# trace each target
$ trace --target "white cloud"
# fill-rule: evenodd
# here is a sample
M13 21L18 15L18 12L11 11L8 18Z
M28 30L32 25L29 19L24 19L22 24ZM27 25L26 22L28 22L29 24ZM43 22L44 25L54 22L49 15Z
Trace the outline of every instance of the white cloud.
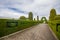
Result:
M13 18L17 19L21 16L26 16L27 18L27 15L26 14L18 13L12 11L7 9L2 9L0 13L0 15L3 19L3 17L6 18Z
M0 13L0 17L2 15L5 17L7 14L7 17L16 18L17 18L22 15L26 15L25 16L29 14L22 13L14 12L8 9L7 11L8 6L9 7L15 8L21 10L28 12L31 11L33 12L35 18L37 15L41 18L42 16L46 16L48 19L49 14L51 9L54 8L58 10L59 7L60 9L59 5L59 0L3 0L1 1L0 2L0 10L3 9ZM5 7L6 9L7 10L4 9ZM57 5L58 3L58 6L55 5ZM58 13L59 13L59 12L58 11ZM4 14L5 14L5 15L4 16ZM8 16L8 15L9 15L10 16Z

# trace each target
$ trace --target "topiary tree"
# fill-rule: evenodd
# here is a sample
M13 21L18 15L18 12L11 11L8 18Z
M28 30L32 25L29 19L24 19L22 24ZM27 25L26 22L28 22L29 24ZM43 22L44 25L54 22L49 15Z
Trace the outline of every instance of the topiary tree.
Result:
M47 21L46 17L42 17L41 20L42 24L43 22L47 23Z
M26 17L25 16L21 16L20 19L21 20L26 20Z
M51 9L49 19L50 21L54 20L54 18L56 15L56 10L55 9Z
M39 16L37 16L37 21L39 21Z
M28 18L29 20L33 20L33 13L31 12L29 12L29 17Z

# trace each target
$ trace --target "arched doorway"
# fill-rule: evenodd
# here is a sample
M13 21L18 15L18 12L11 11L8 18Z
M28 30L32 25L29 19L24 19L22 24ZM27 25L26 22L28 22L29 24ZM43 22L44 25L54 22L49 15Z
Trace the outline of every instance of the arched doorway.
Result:
M46 17L42 17L41 19L42 23L47 23L47 21Z

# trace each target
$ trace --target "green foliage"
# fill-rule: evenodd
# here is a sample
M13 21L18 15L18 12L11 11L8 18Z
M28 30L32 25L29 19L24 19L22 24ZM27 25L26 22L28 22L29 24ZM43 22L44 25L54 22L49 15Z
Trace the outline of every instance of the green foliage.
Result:
M47 21L46 17L42 17L41 20L43 24L44 20L46 24L47 22Z
M56 31L56 27L57 23L60 23L60 20L55 20L53 21L49 21L48 23L51 28L56 35L59 39L60 40L60 25L58 28L58 32Z
M55 16L54 20L60 20L60 15L56 15L58 16Z
M55 9L52 9L50 12L49 22L48 23L52 29L59 39L60 40L60 25L58 28L58 33L56 30L57 26L56 28L57 23L60 24L60 15L56 15L56 13Z
M33 13L31 12L29 12L29 18L28 16L29 20L33 20Z
M13 26L11 27L7 27L7 21L11 22L9 21L11 20L6 19L0 19L0 37L7 35L8 35L17 31L19 31L26 28L30 27L34 25L39 24L39 22L35 21L30 21L28 20L29 21L25 20L14 20L18 22L18 26L14 27ZM10 21L14 22L13 21L13 20ZM13 25L15 25L14 23Z
M16 27L18 24L17 20L9 20L5 23L7 23L7 27Z
M50 21L54 20L54 18L56 15L56 10L55 9L51 9L50 13L49 20L52 20Z
M26 20L26 17L22 16L21 15L20 20Z

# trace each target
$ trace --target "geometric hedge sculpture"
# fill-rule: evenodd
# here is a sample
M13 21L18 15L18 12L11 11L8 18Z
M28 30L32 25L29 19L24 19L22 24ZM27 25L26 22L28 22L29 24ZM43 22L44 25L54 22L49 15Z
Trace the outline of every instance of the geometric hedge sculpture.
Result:
M49 19L51 21L53 21L56 15L56 11L53 7L53 9L51 9Z
M42 17L41 19L42 23L47 23L47 21L46 17Z

